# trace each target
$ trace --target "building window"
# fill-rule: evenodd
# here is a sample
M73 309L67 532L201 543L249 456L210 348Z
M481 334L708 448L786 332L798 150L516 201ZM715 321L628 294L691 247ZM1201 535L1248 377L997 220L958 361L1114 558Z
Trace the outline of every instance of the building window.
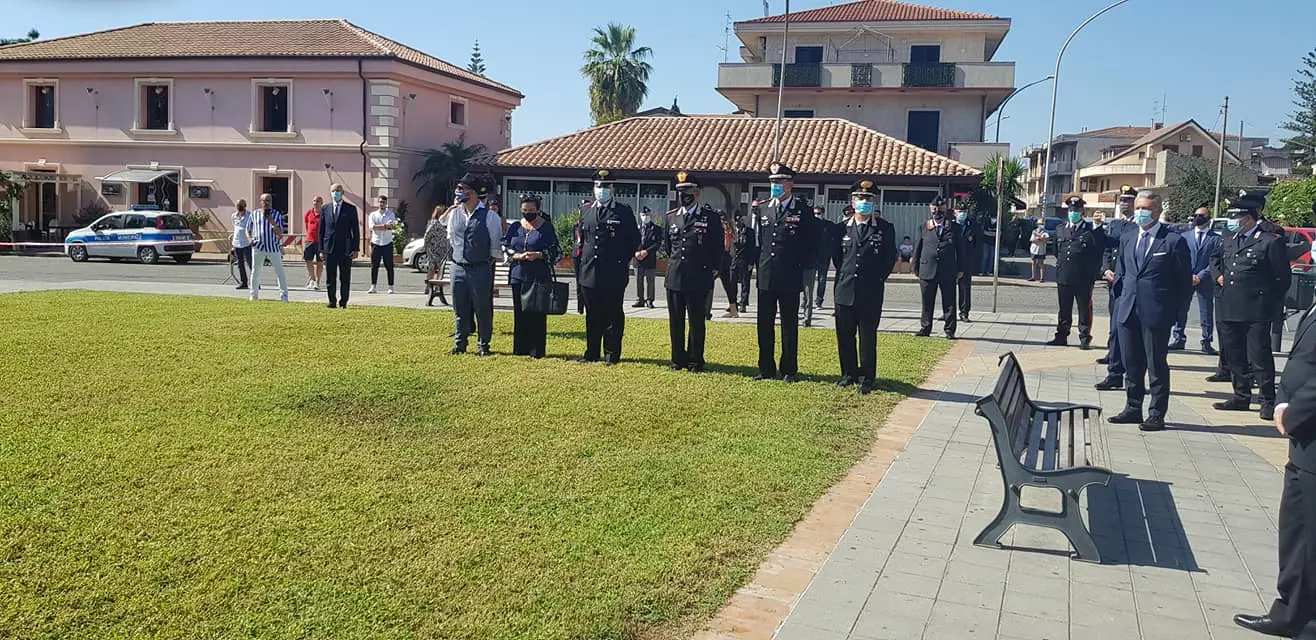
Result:
M907 132L906 141L914 145L936 153L939 147L939 137L940 111L909 111L907 117Z
M449 124L456 126L465 126L467 121L467 116L466 109L467 105L464 100L454 99L450 101L450 117Z
M258 130L264 132L276 132L280 133L289 131L289 119L288 115L289 97L288 87L279 85L266 85L260 87L259 105L260 111Z
M1179 147L1177 144L1171 145L1172 144L1167 144L1162 146L1162 150L1177 153L1179 152Z
M60 126L58 115L58 80L31 79L23 81L24 87L24 108L22 120L22 128L29 129L58 130Z
M293 83L292 79L252 79L251 121L249 131L252 135L280 138L296 137L294 117Z
M1203 150L1203 145L1192 145L1192 156L1197 157L1202 157L1204 149Z
M135 80L136 92L136 108L132 130L136 132L152 132L173 133L173 103L172 99L173 80L165 78L139 78Z
M784 110L782 115L786 118L814 118L814 110L805 110Z

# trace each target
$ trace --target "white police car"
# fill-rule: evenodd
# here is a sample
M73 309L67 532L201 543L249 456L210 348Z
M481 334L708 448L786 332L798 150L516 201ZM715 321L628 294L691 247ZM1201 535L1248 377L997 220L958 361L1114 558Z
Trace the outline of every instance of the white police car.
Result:
M408 265L418 272L427 272L429 269L429 261L427 252L425 250L425 242L424 238L419 238L411 241L406 245L403 251L403 263Z
M132 210L107 214L86 227L71 232L65 239L65 252L74 262L84 262L93 257L102 257L117 261L126 258L134 258L145 264L155 264L165 255L181 265L187 262L200 247L185 218L181 213L155 210Z

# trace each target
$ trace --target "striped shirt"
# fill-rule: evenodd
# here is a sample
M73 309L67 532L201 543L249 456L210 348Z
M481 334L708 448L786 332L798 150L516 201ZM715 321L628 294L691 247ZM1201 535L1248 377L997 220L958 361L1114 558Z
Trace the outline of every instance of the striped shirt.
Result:
M282 213L276 210L269 210L268 216L264 210L257 209L251 212L248 224L252 241L253 251L259 252L278 253L282 251L280 237L275 233L276 229L281 233L284 228L284 219Z

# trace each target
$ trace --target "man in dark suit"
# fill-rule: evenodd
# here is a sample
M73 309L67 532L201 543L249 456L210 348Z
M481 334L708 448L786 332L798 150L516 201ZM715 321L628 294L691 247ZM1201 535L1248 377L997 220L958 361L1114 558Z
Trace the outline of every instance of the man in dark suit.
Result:
M745 216L738 210L734 217L732 250L731 257L732 276L738 296L735 302L739 313L747 312L751 282L751 275L758 260L758 250L756 234L753 228L746 224Z
M1210 272L1220 289L1220 320L1224 359L1230 368L1235 395L1230 399L1213 405L1219 411L1250 411L1253 381L1257 384L1261 397L1260 417L1264 420L1273 419L1276 399L1274 358L1270 342L1270 331L1274 307L1281 304L1289 286L1291 275L1285 238L1264 231L1259 224L1260 213L1266 202L1262 192L1249 192L1229 202L1229 226L1233 234L1218 250Z
M1050 346L1066 346L1071 329L1075 304L1078 308L1079 344L1081 350L1090 350L1093 318L1093 287L1100 264L1103 241L1102 232L1094 229L1083 217L1086 202L1076 195L1067 198L1068 220L1057 228L1057 286L1059 309L1055 338L1046 344Z
M331 189L331 202L323 206L320 213L319 237L316 241L320 252L320 258L325 264L327 280L328 308L347 308L349 298L352 262L357 256L360 243L360 223L357 208L343 199L344 190L342 184L332 184ZM341 289L336 292L337 282L341 282Z
M938 198L930 205L931 219L926 222L917 242L912 260L917 267L922 297L921 329L915 335L925 337L931 335L934 305L939 291L942 297L943 320L946 337L954 340L957 326L956 307L956 288L958 279L964 276L967 260L963 235L957 223L946 218L943 199Z
M1280 382L1274 418L1278 432L1289 439L1289 460L1286 466L1278 520L1279 555L1278 596L1266 615L1238 614L1234 619L1240 626L1260 633L1303 640L1316 640L1316 325L1316 314L1309 308L1296 331L1293 345Z
M894 224L882 219L875 206L874 180L864 179L852 186L852 203L856 213L845 222L842 235L833 251L838 268L834 294L836 314L836 329L841 376L838 386L845 387L858 384L860 394L870 394L876 377L877 331L883 304L885 283L895 265L897 254Z
M632 306L637 308L642 307L654 308L656 274L655 274L657 257L663 242L663 229L652 221L651 213L648 207L642 207L639 224L640 245L634 256L634 265L636 281L636 301Z
M1181 236L1157 221L1162 209L1160 195L1143 191L1137 196L1133 221L1138 230L1124 234L1113 277L1120 289L1115 309L1120 345L1127 373L1127 404L1123 411L1109 420L1115 424L1138 424L1141 431L1164 430L1170 392L1170 375L1167 357L1169 333L1182 300L1190 291L1192 274L1187 244ZM1142 412L1148 376L1150 380L1151 403L1145 420Z
M705 203L699 203L700 185L698 178L686 171L676 173L676 189L680 206L667 212L667 227L662 246L669 259L665 280L671 343L671 370L688 368L692 372L702 372L705 366L704 355L707 307L724 252L724 231L721 214ZM685 328L687 318L690 326L688 344Z
M1206 203L1196 209L1191 220L1192 228L1182 234L1188 242L1193 272L1193 296L1189 296L1180 310L1173 329L1170 350L1183 350L1187 344L1186 327L1189 307L1193 298L1197 300L1201 330L1201 350L1208 355L1218 355L1212 345L1214 317L1215 278L1211 277L1212 260L1222 241L1220 235L1211 229L1211 207Z
M966 261L961 268L963 276L958 279L957 292L959 319L969 323L972 299L972 276L980 261L979 254L982 250L983 240L982 228L978 221L969 215L967 201L959 200L954 207L955 221L960 227L964 240Z
M1101 270L1107 283L1108 295L1108 310L1110 322L1106 356L1097 360L1097 364L1107 365L1107 377L1094 385L1097 390L1118 390L1123 388L1125 371L1119 340L1118 324L1115 319L1115 309L1119 291L1119 283L1115 281L1113 276L1118 259L1119 249L1125 236L1131 233L1137 233L1137 227L1132 223L1133 207L1138 191L1127 185L1123 185L1120 190L1114 218L1108 221L1099 220L1096 226L1102 228L1104 233L1104 245Z
M629 278L629 263L639 246L639 228L631 206L614 201L612 189L615 178L608 169L600 169L594 176L594 201L581 211L580 229L581 241L581 265L578 278L586 307L586 349L582 361L595 362L600 360L600 346L605 364L616 365L620 359L625 320L624 297Z
M774 162L769 167L770 199L765 202L754 202L751 207L756 219L759 252L757 286L758 294L757 328L759 355L757 380L776 379L779 373L783 381L794 382L798 373L798 321L805 266L816 257L815 225L809 204L792 193L794 171L785 164ZM775 321L780 315L782 352L779 367L775 357Z

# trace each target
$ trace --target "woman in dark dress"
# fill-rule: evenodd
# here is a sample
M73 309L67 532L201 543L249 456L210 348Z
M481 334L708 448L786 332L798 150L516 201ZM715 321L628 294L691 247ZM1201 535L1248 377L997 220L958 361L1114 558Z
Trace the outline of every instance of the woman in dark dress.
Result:
M510 271L514 317L513 354L541 358L545 355L547 314L523 312L521 308L521 288L531 282L547 285L553 281L552 271L561 256L553 226L541 215L539 198L527 195L521 202L522 220L510 225L502 245L512 265Z

